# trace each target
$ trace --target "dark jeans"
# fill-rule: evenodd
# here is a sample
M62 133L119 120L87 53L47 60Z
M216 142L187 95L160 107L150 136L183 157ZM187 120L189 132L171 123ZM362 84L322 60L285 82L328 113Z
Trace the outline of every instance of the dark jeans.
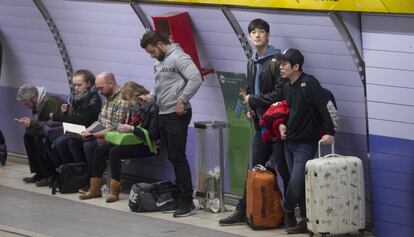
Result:
M290 177L290 176L284 153L284 142L279 140L273 144L266 144L262 142L261 137L261 131L255 133L253 140L252 149L252 165L253 167L259 164L264 166L271 158L273 154L273 156L276 168L281 177L283 181L284 190L286 194L287 187ZM239 201L236 208L239 210L246 210L246 183L245 183L243 195Z
M168 159L173 165L177 183L180 193L180 202L192 202L193 187L190 169L186 155L186 149L188 126L191 120L192 112L190 108L184 115L177 115L176 113L164 114L159 114L159 124L161 140L161 151L167 151Z
M72 156L72 152L69 148L69 142L72 138L73 137L69 134L64 134L56 139L53 143L52 147L54 164L56 164L58 168L61 164L63 164L75 162L84 162L86 161L82 159L85 157ZM80 145L80 140L79 143Z
M313 159L317 150L317 143L307 143L291 141L285 141L285 153L288 166L291 176L285 197L283 201L283 206L286 210L291 211L298 205L300 210L300 214L302 218L306 217L305 187L305 165L308 160Z
M121 159L128 159L143 158L153 156L154 154L150 152L147 146L142 144L136 145L126 145L116 146L109 144L103 144L97 146L94 153L92 167L93 170L92 177L102 177L107 165L107 161L109 158L109 164L111 171L111 178L117 181L120 181L121 171Z
M68 142L69 149L71 153L74 160L83 162L86 161L88 168L90 177L92 175L93 171L92 172L93 162L93 156L95 149L96 148L98 144L96 139L85 140L81 140L76 138L71 138Z
M50 176L51 174L50 170L51 164L47 159L46 153L44 149L42 141L44 137L42 136L33 135L29 135L25 133L24 136L24 143L26 151L28 158L30 168L30 172L38 174L39 178L45 178Z

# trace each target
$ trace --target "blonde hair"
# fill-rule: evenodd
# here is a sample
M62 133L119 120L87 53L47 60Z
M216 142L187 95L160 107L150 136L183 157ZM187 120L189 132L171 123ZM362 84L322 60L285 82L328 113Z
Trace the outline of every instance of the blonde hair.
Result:
M130 102L132 104L134 104L138 102L138 98L137 97L139 96L148 94L149 92L145 87L133 81L129 81L127 82L126 82L122 90L121 95L122 99L123 99Z

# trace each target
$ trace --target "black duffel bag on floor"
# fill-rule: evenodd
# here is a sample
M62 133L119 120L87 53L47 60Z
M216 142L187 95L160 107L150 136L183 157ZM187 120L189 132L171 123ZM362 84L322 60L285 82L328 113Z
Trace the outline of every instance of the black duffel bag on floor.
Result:
M52 186L52 194L55 194L57 191L63 194L68 193L76 193L81 188L85 187L89 182L89 177L87 165L86 163L69 163L63 164L57 169L57 176L55 181Z
M161 181L154 183L138 183L133 185L130 192L129 199L129 206L132 212L147 212L168 211L175 210L178 205L178 193L176 185L170 181Z

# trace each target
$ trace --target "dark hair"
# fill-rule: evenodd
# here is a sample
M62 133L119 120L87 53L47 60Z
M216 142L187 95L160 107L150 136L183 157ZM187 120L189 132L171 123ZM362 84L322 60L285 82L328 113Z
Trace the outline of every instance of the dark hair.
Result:
M262 19L258 18L251 21L248 26L248 33L250 33L256 28L264 30L268 33L269 33L270 29L270 27L268 23Z
M83 69L79 69L81 70L77 70L74 74L73 77L77 76L81 76L84 80L85 82L91 86L93 86L95 83L95 76L91 71Z
M149 45L155 46L157 43L161 42L165 44L170 44L170 41L168 36L155 31L147 31L143 36L140 42L140 46L144 49Z

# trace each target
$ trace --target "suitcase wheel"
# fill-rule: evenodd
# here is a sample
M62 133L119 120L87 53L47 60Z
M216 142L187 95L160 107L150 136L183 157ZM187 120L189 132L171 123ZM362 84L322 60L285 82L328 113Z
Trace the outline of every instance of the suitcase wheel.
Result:
M309 237L313 237L314 235L314 233L313 232L309 232Z

